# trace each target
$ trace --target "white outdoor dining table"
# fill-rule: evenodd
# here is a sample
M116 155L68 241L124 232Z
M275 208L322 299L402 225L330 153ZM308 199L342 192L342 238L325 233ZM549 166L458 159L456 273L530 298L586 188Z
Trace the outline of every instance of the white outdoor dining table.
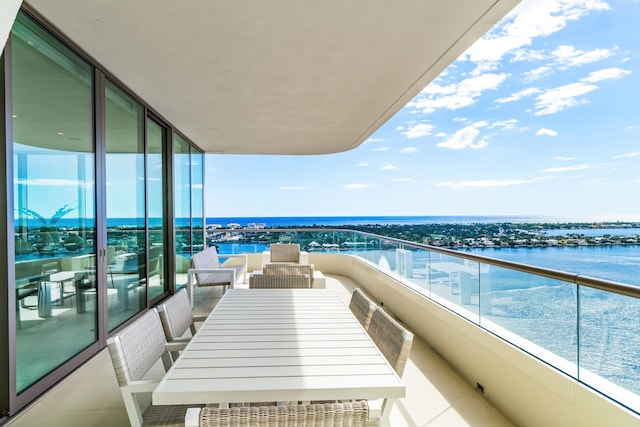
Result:
M229 289L213 310L181 355L156 388L152 397L154 405L173 404L205 404L237 402L291 401L396 398L405 396L405 386L336 292L329 289Z

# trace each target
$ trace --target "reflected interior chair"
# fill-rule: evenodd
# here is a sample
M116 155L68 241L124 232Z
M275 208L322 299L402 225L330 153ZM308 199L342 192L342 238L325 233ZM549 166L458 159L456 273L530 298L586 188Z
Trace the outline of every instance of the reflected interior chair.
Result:
M310 287L313 287L314 266L311 264L301 264L279 263L267 263L263 268L263 275L308 275L310 282Z
M182 288L172 296L157 307L166 338L168 342L187 342L192 338L184 335L189 329L192 337L196 331L195 322L201 322L205 320L207 316L195 316L193 314L189 298L186 289ZM177 353L172 356L178 357Z
M117 334L107 340L108 349L116 375L130 423L132 427L137 427L149 425L156 426L168 426L183 425L188 405L161 405L157 406L149 405L144 409L143 395L147 395L147 401L159 382L145 379L146 374L161 358L166 371L172 364L171 352L176 352L184 348L185 343L167 343L161 322L158 313L155 309L151 309Z
M289 244L279 243L277 244L270 244L270 263L300 263L300 244Z
M246 254L225 254L223 257L234 258L238 264L228 264L221 265L216 248L217 247L213 246L191 256L191 262L192 267L187 272L187 289L190 296L192 308L194 303L194 295L195 287L210 286L223 286L223 293L228 287L233 288L242 274L244 282L246 281L248 258Z
M249 289L282 288L310 288L311 286L310 277L305 274L284 274L278 275L256 274L252 274L249 279Z
M365 330L368 330L373 314L376 308L376 304L371 300L358 288L353 291L349 305L349 308Z
M376 345L396 372L399 377L402 377L413 341L413 334L405 328L382 309L379 305L374 311L367 332ZM395 399L385 399L382 405L382 416L387 418Z
M52 305L55 299L53 292L54 284L58 289L58 305L64 305L65 298L75 295L75 285L68 290L65 285L67 282L73 284L74 273L61 271L58 261L53 261L42 264L40 279L38 287L38 309L40 317L52 317Z
M185 420L185 427L229 427L233 426L256 427L277 427L281 426L296 427L371 427L380 426L380 411L369 407L368 401L360 401L356 402L300 405L238 407L226 408L189 408Z

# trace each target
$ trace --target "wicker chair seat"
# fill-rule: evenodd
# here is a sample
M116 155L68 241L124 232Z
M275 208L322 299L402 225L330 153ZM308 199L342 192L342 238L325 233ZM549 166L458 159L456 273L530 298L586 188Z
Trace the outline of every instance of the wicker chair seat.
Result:
M310 279L310 287L313 287L314 266L311 264L302 264L280 263L267 263L263 268L263 274L268 275L307 275Z
M230 408L226 409L204 408L199 412L198 427L318 427L372 427L380 425L380 418L371 419L368 406L366 401L355 402L324 404L248 407Z
M253 289L260 288L311 288L310 276L303 274L286 274L280 275L254 274L249 277L249 288Z

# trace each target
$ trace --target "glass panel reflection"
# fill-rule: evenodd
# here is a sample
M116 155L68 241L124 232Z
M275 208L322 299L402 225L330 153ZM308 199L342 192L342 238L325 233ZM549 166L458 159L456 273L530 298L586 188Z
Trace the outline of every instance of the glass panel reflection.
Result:
M640 355L640 323L640 301L634 298L581 286L579 291L580 311L580 369L579 376L580 380L626 404L637 405L640 394L640 369L637 356Z
M190 185L191 191L191 220L192 226L191 247L191 253L195 253L204 249L204 229L205 223L203 201L204 175L204 154L191 146L191 181Z
M489 275L491 287L482 289L482 326L532 354L550 363L568 374L577 375L577 304L576 285L561 281L495 266L492 266Z
M93 107L92 68L27 17L20 13L12 31L13 118L14 140L13 144L14 184L16 328L16 392L21 392L96 341L95 206L95 164L92 115Z
M107 244L108 277L107 281L108 327L111 331L146 307L145 273L140 274L139 263L141 255L144 264L144 255L146 251L145 236L144 135L144 120L143 107L110 82L106 83L106 148Z
M156 298L166 291L167 285L165 278L165 239L166 233L164 225L164 214L165 210L164 195L165 194L163 157L165 140L165 129L153 121L147 118L147 189L148 235L147 280L149 296L149 300ZM140 275L144 276L143 261L143 254L139 259Z
M191 179L190 156L190 147L187 141L178 135L174 133L174 201L175 223L175 244L176 252L175 256L176 280L176 289L186 285L187 279L187 271L190 266L190 257L192 248L191 237L191 194L190 185Z

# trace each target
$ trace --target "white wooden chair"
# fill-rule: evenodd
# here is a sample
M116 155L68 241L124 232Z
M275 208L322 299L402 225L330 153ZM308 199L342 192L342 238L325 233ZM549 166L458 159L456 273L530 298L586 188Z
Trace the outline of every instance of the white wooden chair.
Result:
M182 425L188 405L165 405L159 406L149 405L145 408L142 398L146 395L148 399L159 382L145 379L146 374L161 358L166 371L171 365L172 361L170 353L179 351L185 347L185 343L167 343L160 319L156 310L152 309L115 335L107 340L108 348L131 426L138 427L149 425L156 426L167 426Z
M242 274L245 283L246 281L248 258L246 254L226 254L223 256L237 259L237 264L221 264L215 246L213 246L191 256L191 262L192 268L188 269L187 289L190 296L192 308L194 303L194 295L195 287L210 286L223 286L223 293L228 287L233 288Z

